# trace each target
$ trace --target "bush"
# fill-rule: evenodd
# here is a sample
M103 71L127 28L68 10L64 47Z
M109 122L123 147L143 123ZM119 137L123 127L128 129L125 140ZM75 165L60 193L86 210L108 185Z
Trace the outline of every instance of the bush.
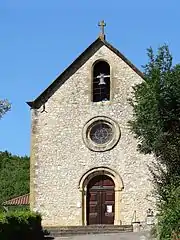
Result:
M160 211L158 225L159 239L162 240L175 240L180 239L180 187L175 188L173 187L172 186L170 191L169 189L169 196L168 201L163 204L162 205Z
M4 213L0 214L0 239L3 240L12 240L16 239L21 240L39 240L43 239L43 233L41 223L41 218L40 214L35 213L28 211L18 211L16 212L12 212Z

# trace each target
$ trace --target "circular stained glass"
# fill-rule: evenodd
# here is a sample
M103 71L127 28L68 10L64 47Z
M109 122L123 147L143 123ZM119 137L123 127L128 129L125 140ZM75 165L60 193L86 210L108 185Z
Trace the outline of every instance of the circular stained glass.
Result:
M90 135L91 140L97 144L104 144L112 140L113 136L112 127L108 124L107 124L104 122L99 121L97 122L91 127L89 135Z
M99 116L91 119L84 125L83 132L83 138L84 142L89 149L93 151L100 152L108 151L109 150L116 146L116 145L120 138L120 130L119 125L115 121L110 118L103 116Z

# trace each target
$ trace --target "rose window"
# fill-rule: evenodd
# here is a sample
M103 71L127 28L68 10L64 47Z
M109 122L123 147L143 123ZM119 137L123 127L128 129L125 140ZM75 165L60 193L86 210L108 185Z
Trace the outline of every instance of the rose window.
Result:
M97 122L91 127L89 135L90 135L90 139L97 144L104 144L112 140L113 135L112 128L109 124L99 121Z
M110 150L115 147L119 140L120 136L120 129L118 123L111 119L107 117L103 116L99 116L91 119L84 125L83 132L83 139L85 144L90 150L99 152L106 151Z

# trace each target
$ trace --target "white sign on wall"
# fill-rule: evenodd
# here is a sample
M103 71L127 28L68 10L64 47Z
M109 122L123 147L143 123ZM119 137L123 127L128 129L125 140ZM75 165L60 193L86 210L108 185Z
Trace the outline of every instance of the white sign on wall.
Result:
M107 213L112 213L112 205L107 205Z

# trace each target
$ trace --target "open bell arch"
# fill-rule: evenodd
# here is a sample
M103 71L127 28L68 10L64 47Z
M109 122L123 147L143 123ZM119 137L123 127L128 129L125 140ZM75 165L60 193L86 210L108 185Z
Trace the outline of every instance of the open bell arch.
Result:
M110 81L111 77L110 78L111 70L109 63L107 61L98 59L99 60L94 63L92 69L92 78L93 76L92 83L92 100L93 102L108 101L110 100L110 85L111 85Z

